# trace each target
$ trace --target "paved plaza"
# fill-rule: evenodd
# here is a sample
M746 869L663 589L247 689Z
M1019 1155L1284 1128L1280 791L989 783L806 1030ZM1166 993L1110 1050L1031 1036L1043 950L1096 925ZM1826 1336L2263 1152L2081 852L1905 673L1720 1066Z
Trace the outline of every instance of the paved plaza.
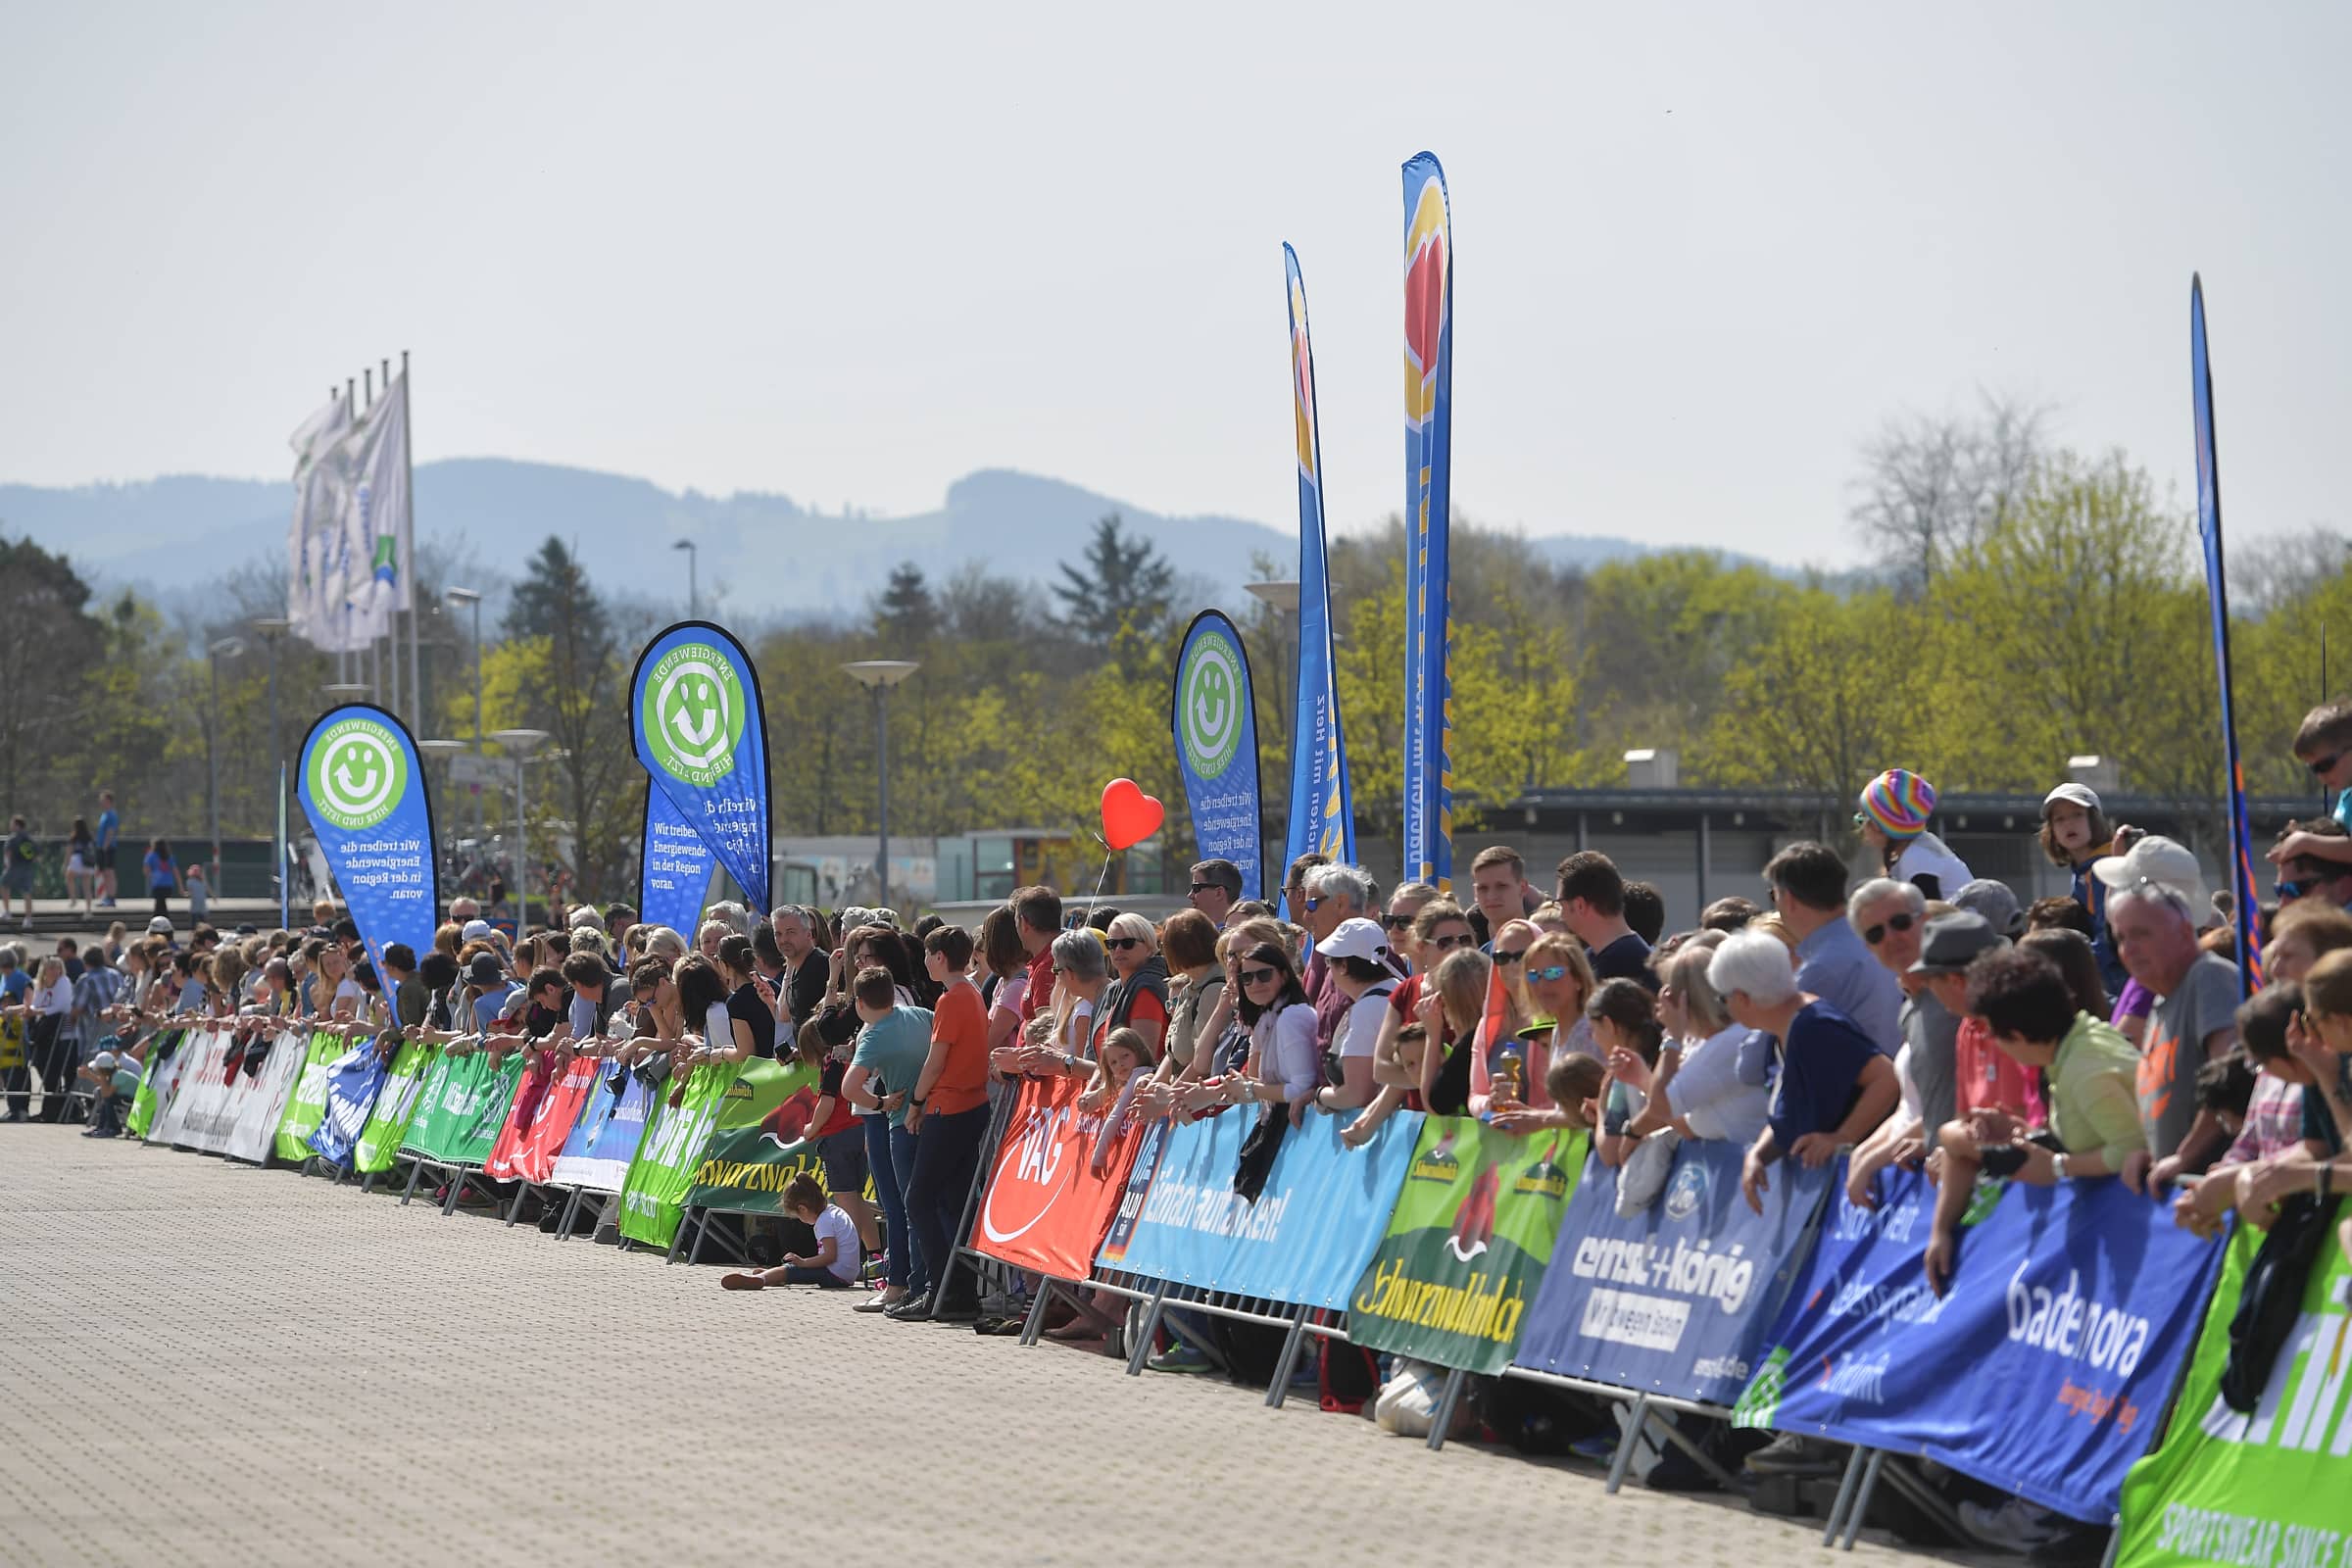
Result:
M189 1153L83 1139L71 1128L0 1126L0 1564L662 1563L1063 1563L1439 1561L1700 1564L1933 1562L1864 1543L1850 1557L1822 1551L1816 1527L1754 1516L1742 1504L1626 1492L1609 1498L1591 1467L1544 1465L1457 1443L1441 1453L1301 1402L1268 1412L1254 1393L1212 1380L1145 1376L1097 1354L854 1314L842 1296L721 1293L717 1273L464 1214Z

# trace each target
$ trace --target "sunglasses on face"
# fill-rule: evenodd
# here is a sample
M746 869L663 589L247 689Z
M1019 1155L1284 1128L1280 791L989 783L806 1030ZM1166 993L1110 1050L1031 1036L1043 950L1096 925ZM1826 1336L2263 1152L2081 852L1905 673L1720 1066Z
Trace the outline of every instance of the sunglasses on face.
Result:
M1196 897L1207 892L1219 891L1218 886L1214 884L1199 883L1191 883L1189 889L1190 895Z
M1394 932L1407 929L1412 924L1413 916L1409 914L1385 914L1380 917L1380 923L1384 929Z
M1871 947L1880 946L1887 931L1902 932L1909 931L1917 921L1918 916L1906 911L1891 916L1885 922L1868 927L1861 933L1866 944Z
M1145 946L1143 939L1128 937L1106 939L1104 944L1107 949L1122 952Z
M2307 890L2298 883L2291 881L2282 881L2276 884L2275 892L2278 901L2283 904L2297 901L2304 897Z
M1511 965L1520 963L1526 957L1526 950L1510 951L1496 949L1492 956L1497 964Z
M1472 945L1475 939L1470 933L1434 937L1424 945L1434 950L1444 952Z
M2311 772L2317 777L2323 777L2335 768L2342 759L2343 754L2338 753L2314 760L2308 764Z
M1303 900L1303 908L1307 911L1311 912L1316 910L1324 900L1310 895Z
M1240 978L1244 985L1253 985L1273 981L1279 977L1280 971L1272 968L1257 967L1240 970Z
M1567 965L1553 964L1530 969L1528 973L1528 979L1546 983L1559 981L1569 975L1571 971Z

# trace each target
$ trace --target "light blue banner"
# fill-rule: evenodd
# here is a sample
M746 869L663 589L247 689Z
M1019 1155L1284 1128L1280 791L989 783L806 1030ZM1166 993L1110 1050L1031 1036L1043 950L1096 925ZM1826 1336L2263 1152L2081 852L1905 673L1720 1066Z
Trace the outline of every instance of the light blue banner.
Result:
M1287 1134L1255 1205L1233 1193L1235 1170L1253 1116L1230 1110L1201 1121L1171 1127L1157 1142L1158 1158L1147 1167L1155 1147L1149 1134L1099 1263L1157 1279L1295 1304L1342 1310L1385 1234L1424 1118L1417 1111L1393 1114L1362 1149L1348 1149L1339 1135L1353 1116L1312 1112Z
M1450 890L1451 826L1449 565L1451 261L1449 208L1442 170L1435 156L1425 151L1403 165L1406 425L1406 551L1403 876Z
M632 675L630 707L635 754L656 787L665 793L680 818L691 824L724 868L745 891L754 909L769 907L770 767L757 669L740 643L721 626L691 620L666 628L646 647Z
M1960 1229L1956 1269L1945 1296L1933 1295L1922 1268L1936 1193L1923 1174L1889 1170L1878 1178L1879 1209L1857 1209L1846 1200L1841 1160L1819 1246L1793 1284L1765 1359L1740 1404L1740 1422L1929 1458L2082 1521L2104 1522L2114 1514L2126 1470L2152 1446L2180 1368L2195 1338L2223 1249L2175 1225L2169 1206L2128 1191L2119 1179L2079 1180L2046 1187L2009 1183L1981 1221Z
M649 776L641 850L639 918L650 925L667 927L693 941L710 890L716 859L692 823L683 817L667 792Z
M1288 300L1299 513L1298 633L1291 781L1284 870L1302 854L1319 851L1337 863L1355 864L1355 840L1345 743L1336 684L1319 444L1319 428L1310 333L1302 276L1295 251L1284 245ZM1301 912L1289 909L1285 899L1285 918L1297 921Z
M435 842L427 782L411 734L393 713L368 704L354 703L331 710L312 726L301 751L297 794L378 975L385 974L381 951L392 942L405 943L419 956L432 951L438 909Z
M1260 768L1250 668L1240 632L1226 615L1213 609L1200 612L1186 631L1172 682L1170 712L1178 766L1186 792L1198 858L1229 859L1241 869L1243 899L1263 897Z
M551 1179L557 1186L579 1186L599 1191L619 1192L642 1138L655 1102L655 1090L635 1072L615 1062L602 1069L597 1085L587 1096L554 1166Z
M1809 1256L1831 1177L1830 1167L1808 1170L1787 1160L1774 1168L1761 1216L1749 1208L1739 1187L1745 1148L1725 1142L1685 1141L1676 1152L1674 1171L1655 1201L1629 1217L1617 1213L1619 1171L1590 1161L1568 1208L1558 1244L1519 1341L1517 1365L1677 1398L1729 1406L1745 1388L1792 1280Z
M329 1164L349 1166L353 1151L388 1074L388 1062L379 1053L376 1041L370 1038L355 1043L327 1067L325 1103L321 1120L308 1142L310 1148Z

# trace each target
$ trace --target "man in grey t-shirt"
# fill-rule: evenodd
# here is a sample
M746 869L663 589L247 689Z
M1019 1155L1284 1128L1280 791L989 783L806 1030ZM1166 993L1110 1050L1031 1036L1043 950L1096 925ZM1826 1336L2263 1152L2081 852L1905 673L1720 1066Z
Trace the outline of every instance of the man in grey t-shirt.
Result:
M2237 1039L2233 1013L2243 997L2236 965L2200 949L2193 918L2202 885L2193 882L2194 859L2168 839L2152 838L2139 841L2126 857L2110 857L2094 863L2094 872L2112 890L2107 912L2109 926L2126 969L2157 998L2144 1040L2135 1087L2155 1183L2163 1184L2180 1172L2201 1172L2226 1146L2229 1139L2217 1120L2197 1107L2195 1081L2203 1065L2226 1054ZM2124 1172L2127 1182L2137 1185L2136 1161Z

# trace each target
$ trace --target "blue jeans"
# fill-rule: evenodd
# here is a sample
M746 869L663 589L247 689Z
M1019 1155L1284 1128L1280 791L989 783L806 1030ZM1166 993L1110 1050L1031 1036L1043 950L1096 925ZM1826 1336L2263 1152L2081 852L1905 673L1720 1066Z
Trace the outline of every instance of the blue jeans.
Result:
M904 1196L906 1179L910 1178L916 1140L902 1129L890 1128L886 1115L863 1116L869 1169L882 1208L887 1234L888 1260L887 1284L920 1294L928 1286L908 1221Z
M890 1166L900 1195L901 1213L906 1224L908 1261L906 1283L910 1296L922 1296L930 1291L933 1278L907 1200L913 1189L912 1178L919 1141L916 1135L895 1126L889 1132ZM892 1245L895 1263L898 1249L895 1240Z

